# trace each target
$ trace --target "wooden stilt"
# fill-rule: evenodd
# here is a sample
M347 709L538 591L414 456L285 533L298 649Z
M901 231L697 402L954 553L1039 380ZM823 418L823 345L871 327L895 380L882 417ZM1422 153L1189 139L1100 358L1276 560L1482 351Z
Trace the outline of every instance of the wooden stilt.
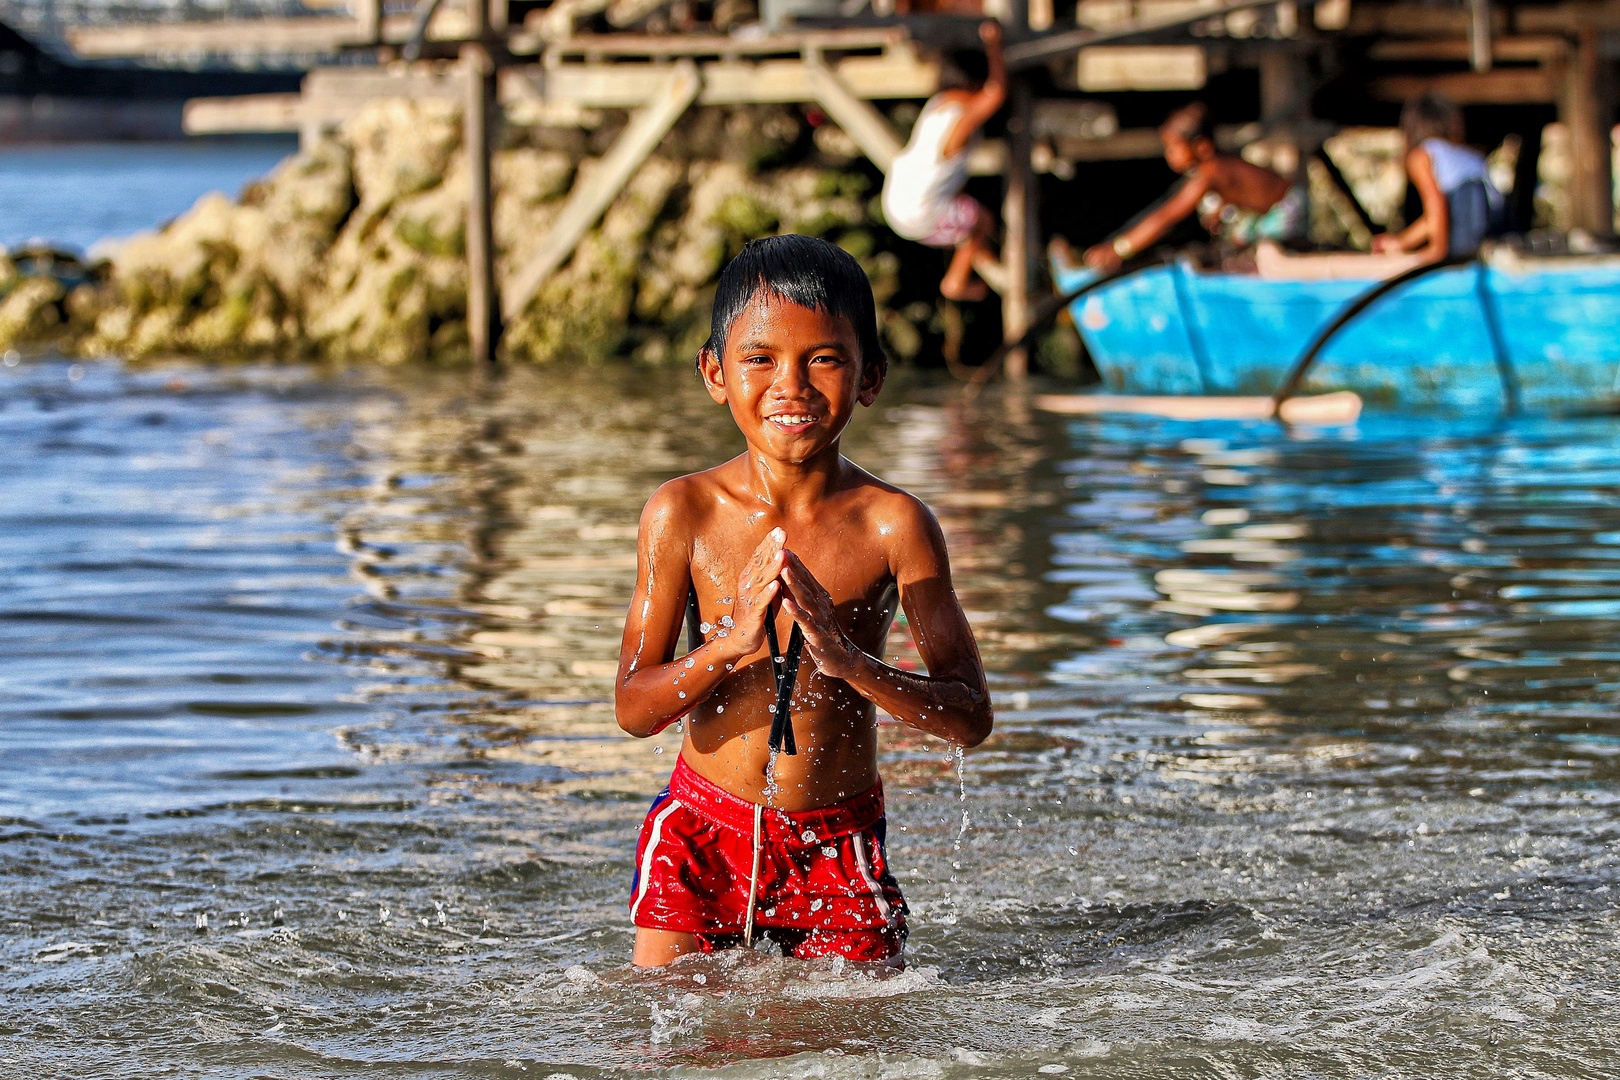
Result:
M567 202L537 252L516 276L503 301L503 313L508 320L520 316L545 281L568 259L583 236L592 227L697 96L703 82L696 65L687 59L675 64L662 91L634 115L613 146L584 183L577 180Z
M1569 128L1572 156L1571 199L1572 209L1571 224L1598 236L1612 235L1614 208L1612 189L1611 142L1610 126L1612 119L1604 91L1604 62L1600 55L1598 32L1590 27L1583 27L1577 33L1577 43L1571 54L1564 76L1564 85L1559 104L1560 120Z
M490 162L491 150L491 115L495 92L494 66L487 48L479 42L462 45L460 56L467 84L464 121L464 141L469 181L465 242L468 274L467 314L471 358L474 365L483 369L493 363L500 330L496 301Z
M1004 235L1001 260L1005 271L1005 286L1002 290L1004 341L1015 342L1022 338L1029 327L1032 284L1035 279L1034 264L1039 232L1037 183L1032 161L1033 95L1027 80L1015 77L1009 89L1008 150L1006 189L1002 211ZM1014 348L1006 354L1004 371L1009 379L1020 380L1027 376L1029 367L1027 348Z
M355 0L355 15L359 24L357 37L362 42L370 44L382 44L382 24L383 4L382 0Z
M1469 46L1469 56L1472 69L1479 73L1489 72L1493 68L1492 13L1490 0L1467 0L1470 19Z

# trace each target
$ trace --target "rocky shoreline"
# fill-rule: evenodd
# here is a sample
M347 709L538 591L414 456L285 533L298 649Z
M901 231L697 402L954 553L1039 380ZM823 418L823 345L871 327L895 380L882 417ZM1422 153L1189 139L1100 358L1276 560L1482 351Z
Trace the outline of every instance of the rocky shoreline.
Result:
M0 349L48 349L81 356L322 359L337 361L463 363L466 358L464 223L467 186L458 107L439 101L392 101L373 104L330 137L285 160L270 176L249 186L236 201L210 194L169 225L120 244L79 280L0 256ZM507 326L501 349L508 361L534 363L622 356L648 362L689 359L706 333L714 280L725 260L750 238L785 231L825 236L857 255L872 278L888 347L901 360L915 356L939 319L934 304L904 297L898 242L880 223L875 178L835 127L810 127L797 109L755 107L695 110L664 143L522 315ZM505 285L537 247L575 184L583 183L624 122L622 115L588 129L507 127L493 164L498 281Z

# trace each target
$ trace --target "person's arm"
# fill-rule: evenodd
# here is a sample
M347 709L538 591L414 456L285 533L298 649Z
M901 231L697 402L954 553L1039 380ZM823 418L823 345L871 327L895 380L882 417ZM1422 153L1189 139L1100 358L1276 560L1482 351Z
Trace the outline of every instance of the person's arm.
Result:
M686 656L674 660L690 587L689 540L682 523L690 518L668 484L650 500L642 516L638 540L637 583L626 620L615 697L616 717L622 729L638 738L654 735L707 699L739 661L757 651L764 640L764 615L777 593L783 558L781 530L766 535L740 576L732 612L733 623Z
M855 646L839 626L830 597L794 554L788 551L783 577L787 587L782 606L803 629L805 648L821 674L846 681L853 689L898 720L964 747L975 747L989 735L993 722L991 702L973 634L953 590L943 537L933 516L918 504L908 536L902 536L891 556L903 606L928 674L919 674L890 666Z
M1401 232L1377 238L1373 250L1381 252L1417 252L1425 263L1437 262L1446 257L1449 251L1449 204L1434 175L1432 158L1420 145L1409 152L1406 163L1409 176L1420 197L1422 212L1418 219Z
M1124 260L1152 245L1178 223L1193 213L1211 185L1210 167L1207 162L1192 176L1187 178L1172 196L1127 230L1111 240L1094 246L1087 251L1084 258L1087 265L1106 271L1117 270Z
M949 159L965 149L975 133L997 113L1005 102L1007 87L1006 75L1002 54L1000 25L991 19L980 24L979 33L985 44L988 67L988 75L984 85L965 102L962 112L940 152Z

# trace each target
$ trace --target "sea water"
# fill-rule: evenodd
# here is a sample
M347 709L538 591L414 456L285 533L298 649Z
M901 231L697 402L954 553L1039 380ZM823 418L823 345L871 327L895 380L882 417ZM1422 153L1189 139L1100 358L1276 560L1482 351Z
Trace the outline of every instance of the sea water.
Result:
M36 241L83 251L108 238L116 238L158 227L189 209L201 196L215 191L233 199L248 182L266 175L285 157L296 150L296 139L279 135L158 142L90 142L0 146L0 247L14 247Z
M659 482L737 451L728 420L684 371L519 372L485 395L452 374L316 373L293 367L127 367L47 360L0 368L1 508L8 543L0 550L0 1076L396 1077L1602 1076L1620 1068L1620 421L1370 416L1349 430L1046 416L1011 398L964 409L933 384L892 385L847 440L851 458L919 493L939 514L996 697L996 734L959 760L938 740L892 724L881 729L890 862L911 903L910 968L896 975L735 951L648 974L630 970L627 901L637 826L672 765L677 733L642 742L618 734L609 701L641 503ZM918 663L903 626L884 653Z

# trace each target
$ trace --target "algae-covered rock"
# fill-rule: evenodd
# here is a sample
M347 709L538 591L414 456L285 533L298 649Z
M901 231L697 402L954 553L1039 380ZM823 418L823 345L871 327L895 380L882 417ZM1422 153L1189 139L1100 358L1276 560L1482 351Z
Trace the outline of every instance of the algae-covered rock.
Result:
M508 329L505 347L513 357L542 362L567 355L598 354L619 345L625 335L646 238L685 170L667 159L649 158L605 215L600 227L583 240L567 264L548 279L521 319ZM580 168L575 184L590 184L590 164Z
M15 271L0 259L0 343L51 337L87 353L138 356L177 352L212 357L305 356L387 363L463 361L467 354L465 253L468 182L457 102L401 101L374 102L332 135L293 155L236 201L210 194L161 230L131 238L112 252L109 280L62 295L60 287L24 279L6 288ZM503 335L503 351L510 360L534 362L629 353L645 360L687 359L707 332L708 311L719 270L749 239L783 230L829 237L855 254L871 276L880 305L897 294L899 276L893 238L872 215L874 181L860 166L827 162L795 108L694 109L647 161ZM625 122L625 114L606 110L595 129L507 129L492 162L497 287L512 289L573 191L589 189L603 153ZM881 320L898 354L919 351L919 321L890 309Z
M63 286L54 278L28 277L15 282L0 300L0 349L8 349L14 346L48 338L61 327L65 317L61 304L66 295Z

